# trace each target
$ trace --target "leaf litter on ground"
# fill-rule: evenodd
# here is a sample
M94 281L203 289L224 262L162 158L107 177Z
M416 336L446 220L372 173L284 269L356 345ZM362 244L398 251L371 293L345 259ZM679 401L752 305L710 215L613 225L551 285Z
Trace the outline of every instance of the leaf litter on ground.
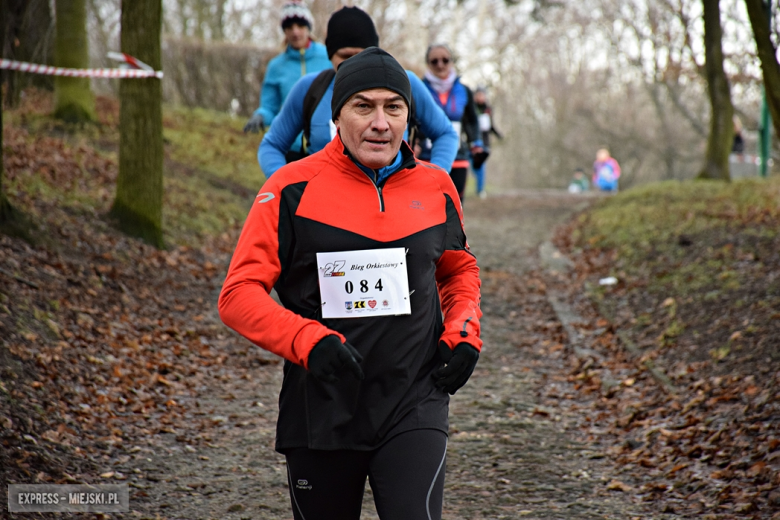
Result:
M166 213L177 234L168 234L169 249L160 251L116 232L107 218L116 178L116 103L101 97L98 104L102 127L65 128L47 118L51 95L30 91L19 109L9 112L4 131L6 188L12 203L30 215L36 227L34 244L0 235L0 465L4 483L88 483L96 479L127 480L127 472L116 469L150 446L137 446L138 441L154 444L156 435L168 434L190 447L212 442L221 423L213 423L214 410L200 410L195 396L208 380L247 377L246 367L277 362L260 356L245 342L238 344L217 319L214 302L241 223L251 201L249 186L240 190L229 184L210 187L211 200L230 200L232 217L219 213L209 221L180 217L199 210L195 177L211 177L208 164L189 165L173 160L166 161L167 185L194 196L166 201ZM222 228L215 233L213 218L222 219ZM242 154L244 145L239 143L230 153ZM258 189L263 177L258 173Z
M780 180L731 183L668 183L636 189L607 200L558 230L555 244L574 260L575 272L548 280L549 285L568 294L583 319L582 330L601 360L588 365L572 355L571 379L580 393L592 396L591 414L582 426L584 435L605 445L606 452L641 484L642 499L663 505L663 511L705 518L780 518L780 318ZM604 385L603 373L620 374L622 381ZM597 282L607 276L615 276L619 283L605 287ZM671 385L665 386L647 366L666 376ZM612 490L628 491L620 481L609 484Z

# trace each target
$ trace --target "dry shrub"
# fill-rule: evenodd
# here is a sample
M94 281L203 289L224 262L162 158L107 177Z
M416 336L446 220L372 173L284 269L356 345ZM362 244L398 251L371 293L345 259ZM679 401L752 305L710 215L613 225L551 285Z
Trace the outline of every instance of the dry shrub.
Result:
M260 89L268 61L279 52L278 49L261 49L251 45L215 42L204 42L192 39L166 38L163 43L163 67L165 74L163 85L163 93L165 101L192 107L199 107L225 111L235 110L239 114L248 115L259 106ZM238 102L237 107L231 107L234 99Z

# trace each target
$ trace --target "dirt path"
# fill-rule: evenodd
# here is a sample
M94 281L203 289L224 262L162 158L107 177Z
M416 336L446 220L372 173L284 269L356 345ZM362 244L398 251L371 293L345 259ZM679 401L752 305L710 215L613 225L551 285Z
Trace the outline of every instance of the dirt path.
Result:
M647 518L627 495L606 489L614 471L595 448L584 443L578 431L581 420L571 399L561 399L559 406L543 399L542 386L557 385L563 395L567 392L561 328L545 297L542 281L533 274L538 267L536 250L556 226L580 207L584 200L547 192L529 192L482 200L468 199L466 210L467 234L483 271L484 351L471 382L452 399L444 519L539 518ZM204 519L290 519L284 459L273 451L277 393L281 383L281 367L277 360L226 331L212 347L231 353L219 376L200 387L196 396L182 397L182 402L197 410L192 431L158 435L127 448L127 454L114 462L117 469L130 477L132 510L128 518ZM362 518L377 519L368 489ZM219 324L215 312L205 318Z
M467 202L467 231L472 249L479 259L483 276L483 336L485 347L477 369L469 384L453 398L451 407L452 429L448 458L447 518L630 518L637 514L623 496L607 491L605 484L612 479L610 467L603 463L600 455L578 440L574 431L579 421L570 410L540 402L539 388L546 383L565 384L566 367L562 355L560 327L541 287L543 283L531 274L539 268L536 250L556 225L584 206L582 199L546 192L526 192L519 196Z

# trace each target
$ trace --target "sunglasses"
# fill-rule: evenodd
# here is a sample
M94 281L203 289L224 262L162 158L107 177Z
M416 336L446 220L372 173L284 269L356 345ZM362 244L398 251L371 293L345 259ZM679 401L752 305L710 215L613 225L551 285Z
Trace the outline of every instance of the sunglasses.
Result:
M440 60L443 65L446 65L450 63L451 59L446 57L444 58L436 58L432 59L429 63L434 66L438 66Z

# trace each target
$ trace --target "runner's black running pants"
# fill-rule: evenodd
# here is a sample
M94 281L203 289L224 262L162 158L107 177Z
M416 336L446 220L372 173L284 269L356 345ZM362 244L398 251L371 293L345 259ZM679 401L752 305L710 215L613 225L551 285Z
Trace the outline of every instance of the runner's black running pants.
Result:
M359 520L366 480L368 476L380 520L441 520L447 438L443 431L429 429L407 431L397 435L373 451L292 449L286 453L291 501L295 520Z

